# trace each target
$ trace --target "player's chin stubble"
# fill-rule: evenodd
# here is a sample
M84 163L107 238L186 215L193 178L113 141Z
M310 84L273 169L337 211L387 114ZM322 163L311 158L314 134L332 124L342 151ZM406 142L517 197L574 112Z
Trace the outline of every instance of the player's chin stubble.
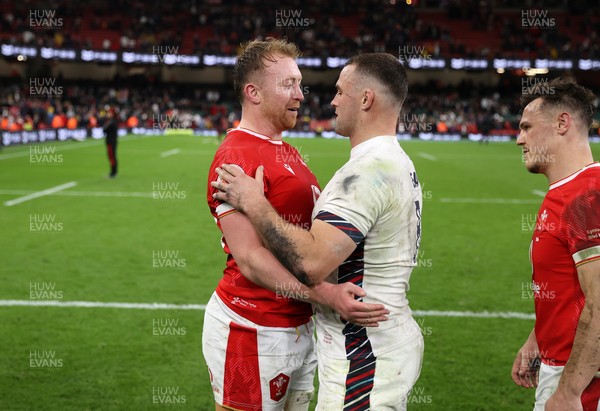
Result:
M531 173L536 174L541 173L541 166L537 163L533 163L529 165L527 165L527 170Z

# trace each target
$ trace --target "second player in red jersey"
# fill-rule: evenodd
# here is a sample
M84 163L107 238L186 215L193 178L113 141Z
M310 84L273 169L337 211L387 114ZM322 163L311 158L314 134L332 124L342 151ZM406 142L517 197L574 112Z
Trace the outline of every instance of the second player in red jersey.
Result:
M526 167L530 172L545 174L549 184L549 189L539 211L530 249L530 258L532 266L532 283L536 316L535 326L513 362L512 377L516 384L526 388L536 387L534 411L597 411L600 407L600 215L600 164L594 163L588 139L588 132L595 110L593 93L570 79L559 78L539 86L535 86L522 96L523 113L519 126L521 131L516 143L522 147Z
M577 266L600 258L600 164L594 163L571 175L550 185L549 190L540 208L531 246L531 260L533 269L532 284L536 315L535 333L538 341L542 361L549 365L564 366L568 361L575 336L580 315L585 303L585 296L577 279Z

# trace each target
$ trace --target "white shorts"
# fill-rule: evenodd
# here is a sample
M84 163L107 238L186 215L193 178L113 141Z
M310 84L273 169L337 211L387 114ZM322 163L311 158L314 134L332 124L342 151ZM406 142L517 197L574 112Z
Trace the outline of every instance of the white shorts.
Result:
M313 392L314 376L317 362L314 347L314 326L312 321L300 327L282 328L260 326L242 317L228 308L214 292L205 311L202 341L203 354L208 366L215 402L223 406L238 410L259 411L270 411L283 410L289 390Z
M347 410L358 411L367 410L388 411L395 410L404 411L407 407L407 397L420 374L424 348L423 338L419 335L416 339L399 349L379 356L375 359L357 360L335 359L327 357L318 350L319 389L317 411L334 411Z
M536 389L534 411L544 411L545 405L548 399L553 395L556 390L564 368L563 366L554 366L548 365L542 362L540 366L538 386ZM600 411L600 372L585 390L582 396L582 404L585 411Z

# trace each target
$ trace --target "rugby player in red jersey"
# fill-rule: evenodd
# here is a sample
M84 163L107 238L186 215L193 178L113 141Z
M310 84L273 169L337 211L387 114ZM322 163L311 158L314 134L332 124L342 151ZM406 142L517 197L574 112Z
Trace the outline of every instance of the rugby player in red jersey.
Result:
M544 174L549 181L549 189L539 210L530 250L536 319L534 328L515 358L512 370L512 378L516 384L526 388L536 387L535 411L600 410L600 164L593 160L588 138L588 132L595 110L593 93L570 79L559 78L546 83L539 83L522 96L521 102L524 107L517 144L522 147L526 166L530 172Z

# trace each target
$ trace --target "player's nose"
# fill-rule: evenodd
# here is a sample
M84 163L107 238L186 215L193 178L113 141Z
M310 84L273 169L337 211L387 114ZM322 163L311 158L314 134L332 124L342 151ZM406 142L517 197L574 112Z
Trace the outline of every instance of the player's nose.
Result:
M304 100L304 94L302 88L298 83L294 88L294 93L293 98L297 100L302 101Z

